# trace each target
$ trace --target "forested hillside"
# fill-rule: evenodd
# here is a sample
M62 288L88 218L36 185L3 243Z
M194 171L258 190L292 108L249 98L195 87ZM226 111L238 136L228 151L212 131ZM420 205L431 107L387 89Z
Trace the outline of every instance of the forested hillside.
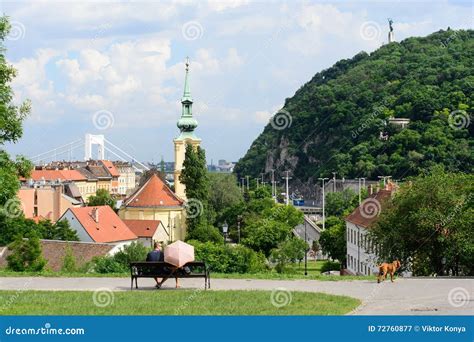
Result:
M269 123L237 165L235 171L239 176L248 175L257 176L262 172L292 170L294 179L304 182L317 177L328 176L334 171L346 178L366 177L376 179L378 175L390 175L397 179L418 174L422 170L441 163L450 171L472 172L474 163L473 145L474 69L474 30L453 31L448 29L422 38L411 38L383 46L371 54L362 52L350 59L340 61L330 68L318 73L295 93L293 97L286 99L283 110L274 116L274 121ZM390 117L410 119L410 124L404 129L389 122Z

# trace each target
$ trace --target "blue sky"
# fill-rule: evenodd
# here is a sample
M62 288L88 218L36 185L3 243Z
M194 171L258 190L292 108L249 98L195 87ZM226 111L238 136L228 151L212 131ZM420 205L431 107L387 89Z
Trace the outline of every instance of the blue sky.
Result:
M274 113L281 108L284 101L315 74L343 58L349 58L362 50L370 52L386 43L388 30L387 17L394 19L395 40L399 41L410 36L423 36L440 29L472 28L474 13L472 1L335 1L253 1L239 0L217 1L131 1L122 2L98 1L33 1L0 2L0 10L11 18L13 30L6 42L8 60L18 69L18 76L13 84L17 103L27 98L32 100L32 113L25 123L25 136L16 144L7 147L11 153L32 156L84 137L85 133L104 134L106 138L140 160L157 161L163 156L168 162L173 159L172 139L179 134L175 124L179 117L184 75L184 58L190 56L191 89L194 100L194 113L199 122L196 133L203 141L209 161L218 159L237 160L243 155ZM77 159L83 159L83 149L76 149L72 155Z

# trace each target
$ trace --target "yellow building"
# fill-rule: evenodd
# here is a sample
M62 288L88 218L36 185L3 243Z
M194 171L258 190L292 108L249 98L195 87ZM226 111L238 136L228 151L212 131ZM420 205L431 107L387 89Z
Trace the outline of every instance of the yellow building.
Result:
M119 211L120 218L124 220L150 220L161 221L165 229L165 233L168 241L184 240L185 236L185 209L182 200L176 196L162 180L154 173L136 192L126 199L122 207Z

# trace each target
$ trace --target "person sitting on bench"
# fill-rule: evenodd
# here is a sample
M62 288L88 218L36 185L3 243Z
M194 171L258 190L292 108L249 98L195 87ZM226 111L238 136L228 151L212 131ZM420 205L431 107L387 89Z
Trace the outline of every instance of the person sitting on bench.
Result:
M161 244L158 242L154 242L154 249L147 254L146 261L150 261L155 262L164 261L164 254L161 250ZM159 278L154 278L156 282L156 283L155 287L160 288L161 284Z

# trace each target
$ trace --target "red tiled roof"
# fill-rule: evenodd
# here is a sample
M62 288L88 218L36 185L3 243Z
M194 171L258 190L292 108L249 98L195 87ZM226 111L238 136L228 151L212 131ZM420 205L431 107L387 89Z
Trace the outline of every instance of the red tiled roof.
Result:
M86 207L72 208L68 209L73 213L79 222L84 228L92 239L93 241L105 243L110 242L114 242L137 239L137 237L120 218L109 206L96 206L92 207ZM94 208L98 213L98 221L97 223L93 217L93 212Z
M76 170L33 170L30 177L28 177L35 181L39 181L43 179L49 181L55 180L59 179L67 181L76 181L87 180L81 173Z
M108 171L112 177L119 177L120 175L120 174L112 162L107 160L101 160L101 161Z
M372 224L376 222L380 213L383 208L385 203L391 196L393 191L387 190L381 190L376 193L371 195L365 200L349 215L344 219L347 221L362 227L369 228Z
M126 200L125 205L127 207L151 207L174 206L181 206L183 203L156 174L153 174L144 185L140 188Z
M130 229L133 233L139 237L147 237L152 238L162 221L158 220L123 220L123 221Z

